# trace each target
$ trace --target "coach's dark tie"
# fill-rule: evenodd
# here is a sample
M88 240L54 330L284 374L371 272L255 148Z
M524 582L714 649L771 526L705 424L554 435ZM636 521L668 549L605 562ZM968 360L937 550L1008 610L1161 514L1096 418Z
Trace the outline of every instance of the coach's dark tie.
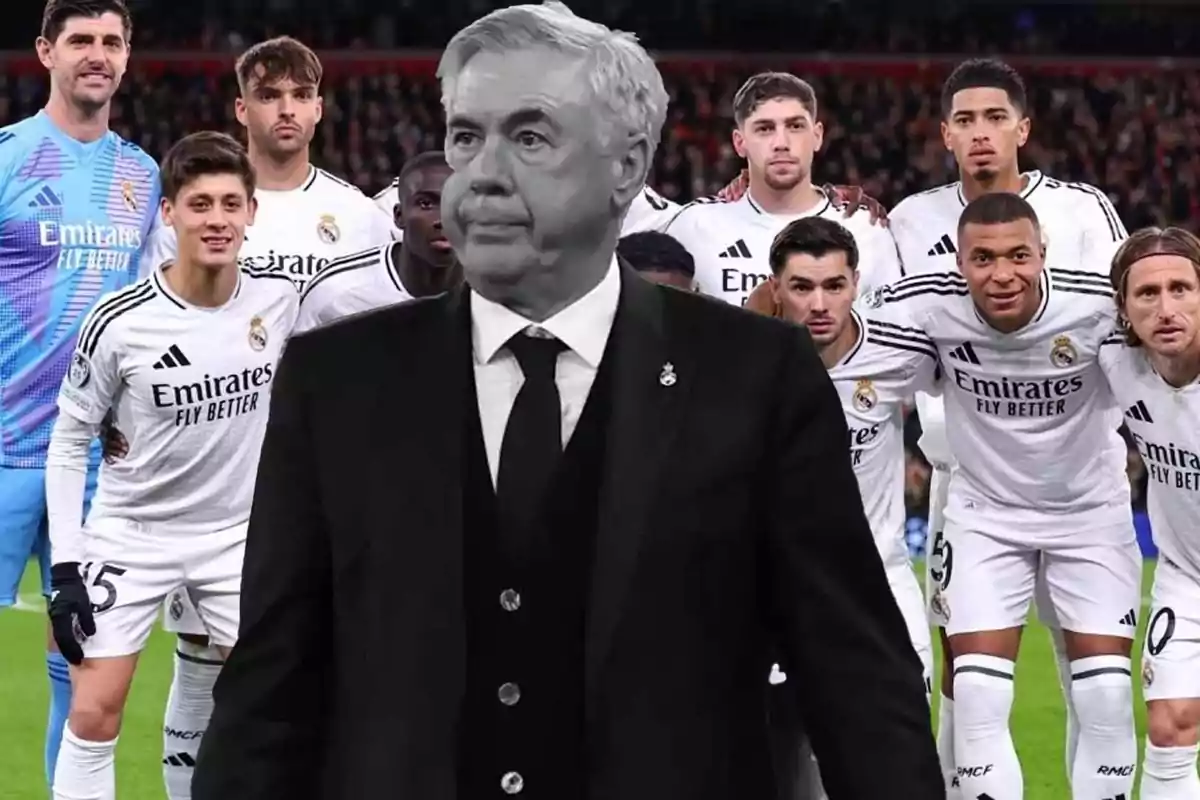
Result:
M501 520L513 535L528 534L537 514L541 508L563 450L562 442L560 397L555 377L558 354L566 347L553 337L530 336L522 332L511 338L507 344L522 369L524 379L509 416L502 441L497 482L497 500Z

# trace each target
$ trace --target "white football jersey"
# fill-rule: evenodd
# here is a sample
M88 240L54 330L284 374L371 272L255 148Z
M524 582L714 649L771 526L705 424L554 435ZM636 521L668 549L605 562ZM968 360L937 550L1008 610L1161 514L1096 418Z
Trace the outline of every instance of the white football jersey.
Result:
M1107 274L1112 257L1127 236L1126 230L1107 196L1101 190L1087 184L1063 182L1033 171L1025 174L1025 189L1021 194L1037 213L1047 249L1047 262L1069 268ZM902 201L889 213L890 229L896 243L905 274L910 275L957 271L957 223L967 203L959 181L912 195Z
M246 228L244 242L239 254L239 264L251 270L283 273L301 288L316 274L336 258L392 241L392 219L382 215L374 202L355 187L316 167L310 167L309 177L299 188L286 191L256 189L258 207L254 224ZM161 240L154 240L155 263L147 262L144 275L175 255L177 245L173 229L165 228Z
M827 197L807 213L796 215L777 215L764 212L747 192L741 199L732 202L696 201L681 210L665 231L689 249L695 260L695 279L701 292L736 305L744 305L754 288L771 277L769 251L774 239L788 223L801 218L819 216L842 224L853 234L859 251L859 292L864 295L872 289L900 279L901 273L895 244L887 227L871 224L869 211L861 209L848 219Z
M334 261L319 275L307 284L301 296L299 314L295 329L297 334L326 323L353 314L395 304L412 298L400 279L398 267L394 260L399 246L393 243L360 252Z
M128 456L102 467L89 518L113 516L203 532L227 528L248 520L275 369L296 318L299 293L283 274L239 270L239 282L231 299L219 309L194 308L173 293L157 268L149 277L100 299L86 318L57 403L61 411L86 423L99 424L110 409L129 444Z
M650 231L665 231L676 215L682 210L683 206L664 198L648 186L633 199L622 225L621 236Z
M938 356L933 346L920 330L901 328L853 314L860 335L854 346L829 372L839 396L849 431L850 453L865 511L885 566L890 567L909 563L905 529L904 486L905 482L904 409L906 400L915 390L932 391L938 368Z
M1124 409L1124 420L1148 473L1147 506L1154 540L1163 555L1194 579L1200 580L1200 382L1177 389L1166 383L1153 369L1142 348L1125 346L1123 337L1118 333L1107 339L1100 351L1100 361L1119 406Z
M866 298L867 319L919 328L937 348L944 372L942 385L950 447L956 463L951 472L946 519L965 528L1010 538L1016 536L1035 545L1052 539L1113 532L1130 522L1130 493L1125 471L1125 446L1118 433L1120 418L1097 359L1100 345L1114 327L1115 307L1107 278L1091 273L1046 267L1041 278L1041 303L1032 321L1016 333L1000 333L982 320L970 296L966 281L957 271L909 277Z
M394 222L395 216L395 207L399 201L399 183L397 177L389 185L374 196L373 201L378 208L385 214L391 223L392 237L395 241L403 241L403 230L395 226Z

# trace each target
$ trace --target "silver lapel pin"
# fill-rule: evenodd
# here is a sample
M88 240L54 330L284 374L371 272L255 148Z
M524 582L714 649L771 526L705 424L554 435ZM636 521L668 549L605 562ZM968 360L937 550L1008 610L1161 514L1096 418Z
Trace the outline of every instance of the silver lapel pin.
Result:
M663 365L659 378L660 384L665 387L672 387L677 381L677 376L672 363L668 362Z

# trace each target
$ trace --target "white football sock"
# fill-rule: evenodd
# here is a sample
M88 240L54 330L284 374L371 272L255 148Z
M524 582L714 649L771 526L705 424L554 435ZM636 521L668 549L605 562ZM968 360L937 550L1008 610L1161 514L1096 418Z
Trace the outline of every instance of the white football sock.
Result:
M946 786L947 800L961 800L961 793L955 767L954 740L954 701L941 693L939 706L937 736L937 750L939 761Z
M1147 740L1143 762L1140 789L1141 800L1200 800L1200 776L1197 771L1197 757L1200 747L1196 745L1177 747L1157 747Z
M1074 660L1072 664L1072 696L1079 723L1079 739L1072 772L1072 797L1076 800L1106 800L1123 795L1131 797L1135 781L1137 755L1130 659L1124 656L1104 655Z
M69 723L65 727L56 765L54 784L52 792L53 800L115 800L115 751L118 739L102 742L92 742L81 739L72 732Z
M1010 718L1014 694L1014 661L987 655L967 654L954 659L954 732L956 769L963 797L975 798L984 794L993 800L1023 800L1023 778L1010 730Z
M221 653L215 648L201 646L181 639L177 643L173 681L171 686L164 719L163 740L163 779L168 800L191 800L191 784L198 752L213 711L212 691L222 666Z
M1066 738L1064 750L1068 785L1071 783L1075 759L1078 747L1079 731L1078 717L1075 709L1072 688L1072 677L1071 662L1066 654L1065 640L1061 628L1050 626L1050 633L1053 644L1060 685L1064 699L1066 729L1065 734Z

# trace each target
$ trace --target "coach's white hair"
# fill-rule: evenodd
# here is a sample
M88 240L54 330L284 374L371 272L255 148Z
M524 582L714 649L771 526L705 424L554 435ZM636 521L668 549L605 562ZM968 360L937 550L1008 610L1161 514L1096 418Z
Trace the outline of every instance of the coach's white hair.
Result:
M658 67L633 34L617 31L574 14L564 3L550 0L541 4L515 5L492 12L459 31L448 44L440 60L436 75L441 81L444 107L449 114L456 80L470 59L481 52L499 53L541 46L577 56L586 63L587 80L598 102L604 105L607 119L628 133L647 136L651 157L659 141L667 110L668 98Z

